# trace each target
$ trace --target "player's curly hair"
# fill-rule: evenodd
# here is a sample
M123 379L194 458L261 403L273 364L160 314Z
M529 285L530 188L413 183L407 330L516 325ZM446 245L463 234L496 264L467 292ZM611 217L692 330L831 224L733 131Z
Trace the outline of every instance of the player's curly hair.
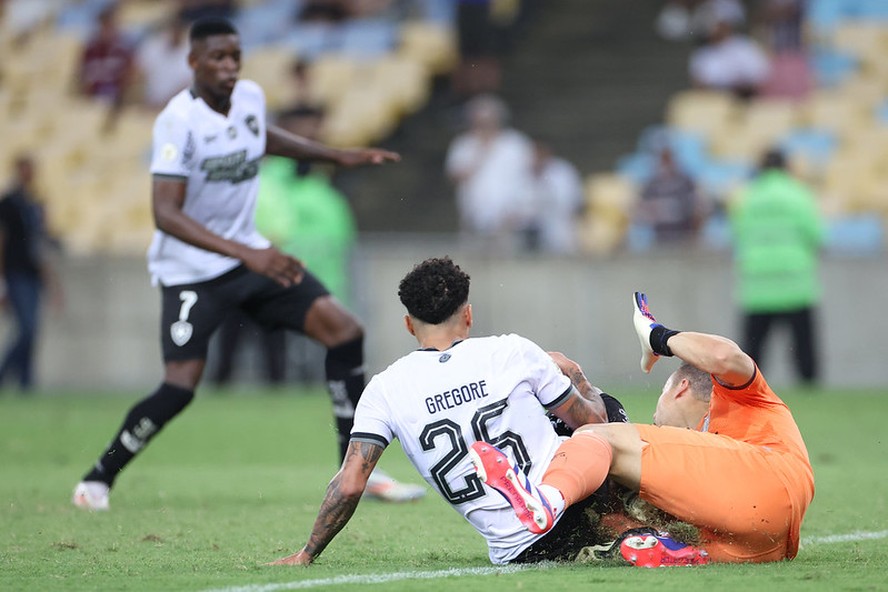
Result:
M468 300L470 277L448 257L430 258L416 265L400 282L398 296L410 315L418 320L431 324L440 324L452 316Z

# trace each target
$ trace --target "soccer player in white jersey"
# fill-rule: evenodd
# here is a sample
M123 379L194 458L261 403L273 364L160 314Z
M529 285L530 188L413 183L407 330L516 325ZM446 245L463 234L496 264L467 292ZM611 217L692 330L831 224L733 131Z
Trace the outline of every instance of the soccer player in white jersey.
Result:
M601 392L586 381L574 385L547 353L531 341L514 334L469 339L473 316L468 300L470 277L448 258L426 260L409 272L400 283L399 296L407 310L406 327L420 346L371 379L359 401L346 460L328 487L308 542L299 552L274 562L278 564L309 565L349 521L362 495L369 476L387 445L396 437L420 475L487 540L490 560L495 564L573 558L582 547L599 543L582 510L553 514L550 508L538 507L539 516L518 517L506 499L478 479L468 452L475 441L490 442L507 451L516 463L516 478L538 482L564 438L557 434L545 411L549 410L571 427L607 421L607 410ZM546 536L528 530L542 531L537 518L550 530Z
M175 96L158 116L154 128L151 170L153 211L157 229L147 257L153 283L162 289L161 330L165 377L156 391L132 407L111 443L76 487L72 501L79 507L95 510L108 510L109 491L119 473L163 427L191 402L204 370L209 339L229 311L238 307L262 326L298 330L327 347L325 366L340 440L340 455L344 458L356 403L364 387L362 326L297 259L279 251L254 229L254 216L258 187L258 163L263 154L326 161L343 166L385 163L400 160L397 154L379 149L334 149L265 123L265 98L259 85L239 78L241 50L237 31L224 19L203 19L191 26L189 64L193 71L193 85ZM377 472L370 493L390 500L413 499L424 494L423 487L400 484Z

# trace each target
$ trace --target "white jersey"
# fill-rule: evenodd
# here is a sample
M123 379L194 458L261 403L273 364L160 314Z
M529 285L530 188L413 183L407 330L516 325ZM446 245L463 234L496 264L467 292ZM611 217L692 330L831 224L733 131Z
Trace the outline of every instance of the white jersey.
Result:
M369 382L358 403L351 439L387 446L395 437L422 477L486 538L492 563L507 563L542 535L534 535L523 526L507 501L498 492L483 485L476 475L468 455L469 445L481 439L498 446L529 475L531 482L539 483L562 438L556 434L544 412L565 402L572 391L571 383L544 351L531 341L516 335L470 338L458 343L444 352L429 350L414 351L395 362Z
M151 173L155 176L183 179L186 183L186 194L183 209L184 213L215 234L254 248L265 248L271 244L255 230L254 215L258 191L258 166L266 147L265 101L261 88L251 81L241 80L236 84L231 97L231 107L227 116L214 111L200 98L187 89L176 95L159 115L154 125ZM175 285L205 281L219 276L240 264L239 260L196 247L158 230L148 251L148 266L154 284Z

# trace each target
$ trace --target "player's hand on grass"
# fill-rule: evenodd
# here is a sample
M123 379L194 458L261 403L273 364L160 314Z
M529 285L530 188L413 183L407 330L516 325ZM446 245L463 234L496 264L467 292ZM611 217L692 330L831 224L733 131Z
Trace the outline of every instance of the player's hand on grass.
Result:
M307 566L311 564L314 559L303 549L296 553L267 564L268 566L285 565L296 565Z
M389 162L398 162L402 159L399 154L391 151L375 148L360 148L356 149L348 149L339 151L336 161L340 166L349 167L364 165L380 165Z
M280 251L274 247L270 247L263 249L246 249L241 258L245 266L252 271L268 276L280 284L286 287L300 283L304 274L304 267L301 261Z

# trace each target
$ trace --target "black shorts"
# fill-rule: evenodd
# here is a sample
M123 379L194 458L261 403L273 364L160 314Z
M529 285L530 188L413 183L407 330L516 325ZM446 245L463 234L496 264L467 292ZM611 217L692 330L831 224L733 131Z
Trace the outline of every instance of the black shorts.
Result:
M312 303L318 298L330 294L317 278L307 271L299 284L286 288L269 278L240 266L216 278L205 282L162 287L161 337L163 361L198 359L206 359L210 338L231 310L240 309L259 325L268 329L284 328L304 332L305 317Z

